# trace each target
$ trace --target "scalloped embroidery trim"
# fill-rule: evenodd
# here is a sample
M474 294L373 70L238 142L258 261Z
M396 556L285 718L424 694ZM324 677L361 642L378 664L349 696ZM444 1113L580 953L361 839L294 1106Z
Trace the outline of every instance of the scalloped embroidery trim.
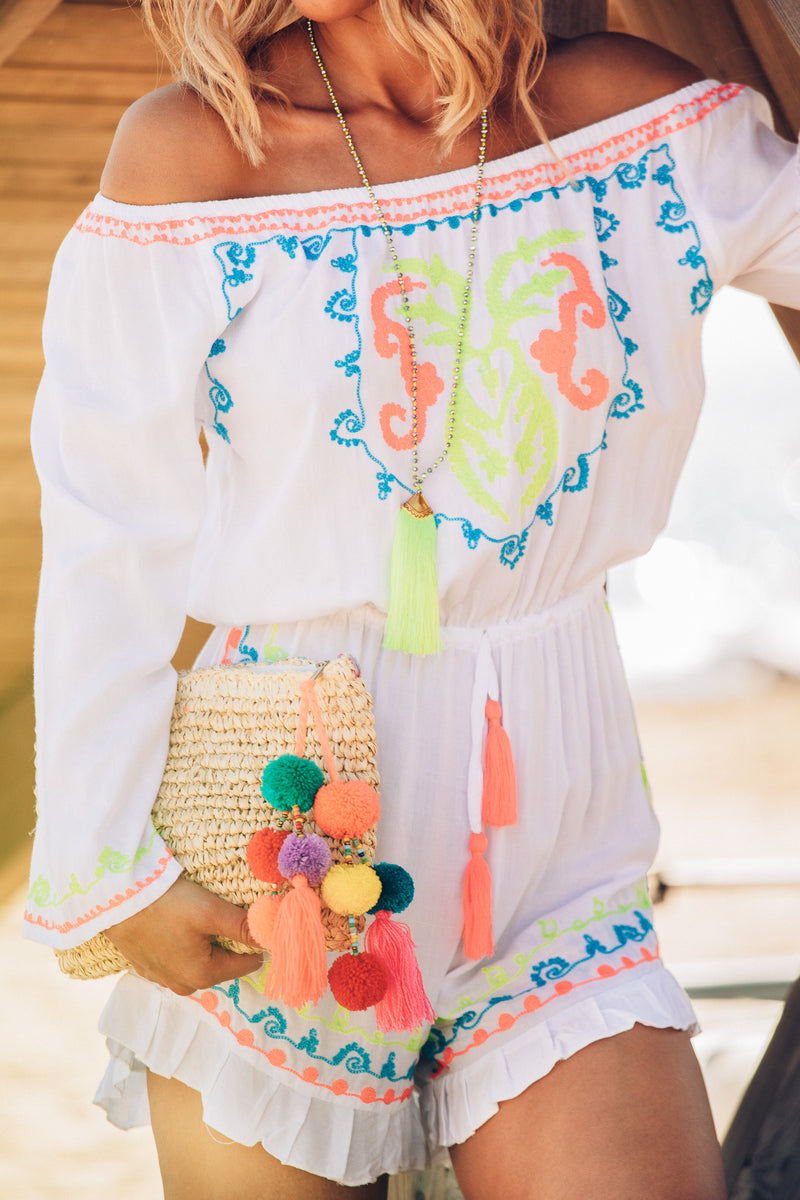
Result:
M552 994L543 1000L531 993L525 996L521 1009L516 1014L501 1010L495 1028L478 1027L474 1030L471 1042L457 1050L448 1045L435 1060L441 1067L433 1076L438 1079L454 1060L485 1044L492 1036L509 1030L523 1017L539 1011L552 1002L588 984L609 980L627 971L659 961L659 954L643 946L640 958L635 960L623 955L619 966L615 967L608 963L601 965L594 976L575 982L562 979L555 982Z
M199 1005L236 1039L239 1045L255 1051L264 1057L273 1067L289 1073L303 1082L328 1091L335 1096L346 1096L368 1104L381 1102L387 1105L408 1100L415 1091L412 1084L398 1094L394 1088L390 1088L380 1096L372 1086L366 1086L359 1092L350 1092L348 1081L340 1077L329 1083L319 1078L319 1070L311 1065L299 1071L287 1065L285 1052L277 1046L268 1050L256 1045L254 1032L247 1028L233 1029L230 1013L226 1010L218 1011L219 1001L213 992L207 991L188 997Z
M129 221L96 211L90 204L75 224L76 231L142 244L165 243L176 245L189 245L216 237L227 237L281 230L311 232L339 222L376 226L378 220L368 200L349 204L340 203L299 208L280 208L256 214L194 216L162 221ZM563 164L575 173L596 171L624 159L658 138L691 127L745 90L742 84L722 84L692 100L675 105L664 114L593 146L563 157ZM389 198L381 202L390 223L408 224L469 211L473 189L472 182L430 191L423 197ZM490 177L484 184L483 204L502 203L519 191L547 188L565 182L561 164L552 161Z
M143 880L110 898L106 904L94 907L72 921L58 922L46 920L40 915L35 914L26 909L22 918L28 924L59 933L65 934L94 920L103 914L112 910L137 895L161 877L174 857L167 847L166 853L156 864L157 869Z

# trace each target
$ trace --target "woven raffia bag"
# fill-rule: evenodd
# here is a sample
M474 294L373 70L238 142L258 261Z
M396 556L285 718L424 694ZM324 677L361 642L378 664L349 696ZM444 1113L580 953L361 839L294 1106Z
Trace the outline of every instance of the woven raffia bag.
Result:
M362 780L379 791L372 699L351 659L343 657L322 665L294 658L271 664L227 665L196 669L179 674L166 768L152 812L153 824L182 866L187 877L237 905L247 907L274 889L251 874L246 846L257 830L288 828L287 814L269 805L262 796L261 785L265 764L295 751L302 683L315 675L314 689L338 775L343 781ZM97 978L123 970L130 964L102 932L76 948L56 952L62 971L76 978ZM322 907L326 949L345 952L352 944L348 917ZM308 719L303 755L325 770L324 758L315 721ZM375 824L360 839L366 862L375 862ZM323 834L334 863L346 861L344 843ZM251 947L220 939L230 949L253 953ZM305 822L307 833L322 833L311 817ZM363 915L355 919L359 932L364 926Z

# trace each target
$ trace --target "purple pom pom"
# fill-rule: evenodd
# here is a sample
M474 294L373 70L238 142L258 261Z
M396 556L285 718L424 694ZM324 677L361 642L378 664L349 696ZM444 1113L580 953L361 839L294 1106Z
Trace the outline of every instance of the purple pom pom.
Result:
M289 879L298 874L304 875L312 886L321 883L331 866L331 856L329 846L322 837L316 834L301 837L294 833L290 833L279 851L278 864L283 875Z

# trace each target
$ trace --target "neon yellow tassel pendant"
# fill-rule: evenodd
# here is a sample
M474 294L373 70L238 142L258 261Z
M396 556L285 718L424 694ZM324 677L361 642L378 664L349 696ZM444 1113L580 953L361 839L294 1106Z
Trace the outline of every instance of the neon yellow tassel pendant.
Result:
M436 522L432 509L419 491L403 504L398 514L391 555L389 608L383 644L384 648L419 654L438 654L442 648L439 627L438 581L436 559Z

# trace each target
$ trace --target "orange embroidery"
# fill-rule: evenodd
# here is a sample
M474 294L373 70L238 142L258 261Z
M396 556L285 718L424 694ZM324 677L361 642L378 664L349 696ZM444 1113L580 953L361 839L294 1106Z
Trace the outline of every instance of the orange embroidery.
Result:
M399 353L401 373L409 399L413 396L411 351L408 331L404 323L392 319L386 314L385 307L387 298L401 294L399 280L393 280L375 290L370 303L374 326L374 347L382 358L388 359ZM380 427L386 444L396 450L406 450L412 447L411 412L396 402L388 402L380 409ZM427 408L434 404L445 387L432 362L417 362L417 441L421 444L425 436L427 417ZM400 436L391 429L391 421L397 418L406 424L408 432ZM424 282L413 282L408 276L404 276L404 285L408 295L416 288L425 288Z
M484 1044L488 1039L498 1033L510 1029L522 1017L544 1007L560 996L601 979L607 979L626 971L658 960L659 955L643 947L640 959L634 960L625 955L621 960L621 965L616 968L608 964L601 965L595 976L575 983L565 980L558 981L555 985L553 994L541 1001L534 993L525 997L521 1010L515 1014L506 1012L499 1015L497 1025L494 1029L488 1030L480 1028L475 1030L471 1042L458 1051L449 1046L444 1049L439 1060L447 1068L453 1060L466 1054L472 1049Z
M49 930L55 930L60 933L67 933L95 919L104 913L112 910L143 891L148 886L155 882L165 871L173 856L167 846L165 856L158 860L157 869L147 878L113 897L103 906L98 906L72 921L61 923L45 920L39 915L34 915L26 909L22 917L26 923Z
M572 405L582 410L594 409L606 399L609 389L609 379L596 368L588 368L578 385L571 376L577 349L577 332L578 310L582 309L580 317L582 323L590 329L601 329L606 322L606 311L592 284L588 270L578 258L565 252L555 251L541 264L566 268L572 275L576 287L560 296L558 314L561 324L559 330L545 329L531 346L530 351L545 372L556 375L559 390Z
M338 1078L329 1083L319 1080L317 1068L307 1067L299 1071L287 1065L285 1052L276 1046L268 1050L255 1045L252 1032L248 1029L234 1030L231 1026L231 1017L227 1010L218 1011L218 999L213 992L208 991L188 997L200 1005L234 1036L239 1044L253 1049L267 1059L272 1066L288 1072L303 1081L329 1091L338 1096L344 1095L361 1101L366 1104L379 1103L389 1104L409 1099L413 1093L413 1085L408 1086L398 1095L392 1087L379 1096L373 1087L367 1085L359 1092L350 1092L348 1082L342 1078Z
M310 233L338 224L376 225L377 218L369 201L348 204L338 203L298 208L276 208L250 214L196 214L188 218L157 221L127 221L88 207L74 226L77 231L146 245L159 242L183 246L218 237L230 237L290 230L297 234ZM743 85L725 84L710 89L701 96L675 105L662 115L622 133L608 137L598 145L562 157L563 164L574 174L600 170L633 154L656 139L688 128L743 92ZM431 191L421 197L384 199L382 203L388 222L400 224L470 213L473 184L468 183ZM484 186L484 205L501 204L518 194L563 185L566 179L560 163L549 161L486 178Z

